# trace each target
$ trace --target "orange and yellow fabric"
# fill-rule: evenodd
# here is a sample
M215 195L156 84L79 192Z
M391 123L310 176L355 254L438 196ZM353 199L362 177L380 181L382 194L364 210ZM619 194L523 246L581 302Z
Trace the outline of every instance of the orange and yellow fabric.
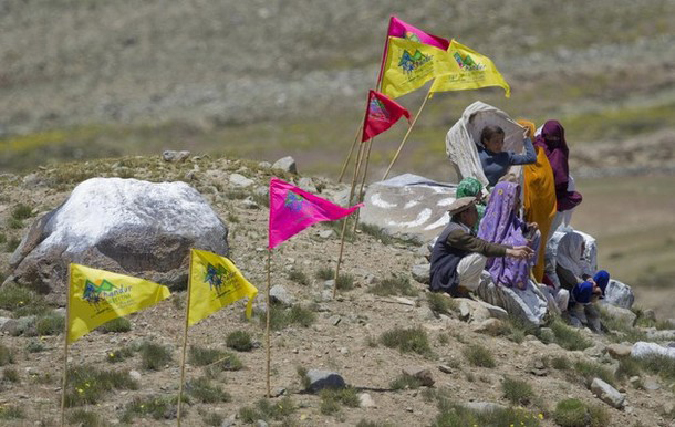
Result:
M526 222L537 222L541 233L541 242L537 256L537 262L532 272L536 280L541 283L543 278L544 270L544 259L550 227L557 210L553 172L548 159L543 149L535 145L535 150L537 154L537 163L523 166L524 179L523 184L523 205ZM531 122L522 119L517 121L520 125L529 129L529 137L534 139L535 125Z

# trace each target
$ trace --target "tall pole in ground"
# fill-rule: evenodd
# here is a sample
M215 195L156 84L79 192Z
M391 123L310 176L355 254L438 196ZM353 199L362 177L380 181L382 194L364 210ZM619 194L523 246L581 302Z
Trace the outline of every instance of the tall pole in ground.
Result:
M351 147L348 155L345 161L339 176L338 181L338 182L342 182L342 180L348 164L351 159L354 149L358 140L359 135L362 133L363 125L362 123L361 125L357 130L354 140L354 141Z
M365 163L364 167L364 171L360 188L359 195L356 201L358 203L362 203L364 196L364 188L368 169L369 159L371 151L372 146L375 138L371 138L370 140L366 142L368 145ZM356 231L360 214L360 210L357 210L354 219L353 233L357 232Z
M191 274L189 274L188 279L187 297L185 313L184 338L183 343L181 368L179 390L177 406L177 426L180 427L181 423L181 416L182 396L185 379L185 374L186 352L188 336L189 320L190 299L191 293ZM190 250L189 259L189 269L192 270L193 255L192 250Z
M271 399L270 373L271 359L271 354L270 345L271 341L270 336L270 313L271 309L270 300L271 274L270 272L271 268L271 254L272 250L268 248L267 273L267 279L266 302L267 306L266 321L267 358L266 362L267 370L266 378L267 382L267 397Z
M71 266L69 263L66 284L67 293L66 300L66 310L64 326L64 343L63 368L61 406L61 427L65 427L65 395L67 379L67 366L68 342L70 319L70 299L72 290L71 281Z

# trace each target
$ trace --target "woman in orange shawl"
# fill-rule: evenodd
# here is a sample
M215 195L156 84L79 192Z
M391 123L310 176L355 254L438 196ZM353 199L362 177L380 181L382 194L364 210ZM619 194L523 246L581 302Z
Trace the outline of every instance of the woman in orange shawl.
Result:
M540 147L535 146L537 157L536 163L528 165L523 165L524 176L523 185L523 205L526 222L536 222L541 232L542 241L539 247L537 261L533 269L533 274L538 283L542 282L544 271L544 258L550 227L557 210L553 171L544 150ZM516 122L529 130L528 136L534 139L535 125L531 122L521 119Z

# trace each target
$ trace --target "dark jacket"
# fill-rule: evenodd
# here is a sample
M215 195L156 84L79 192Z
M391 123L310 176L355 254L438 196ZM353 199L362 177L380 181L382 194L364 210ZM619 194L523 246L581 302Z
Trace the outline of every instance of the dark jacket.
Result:
M505 257L507 247L480 239L474 236L461 225L454 221L450 221L448 225L438 238L433 249L430 267L430 282L429 289L434 292L446 292L457 296L457 287L459 282L457 267L461 259L473 252L479 253L487 257Z

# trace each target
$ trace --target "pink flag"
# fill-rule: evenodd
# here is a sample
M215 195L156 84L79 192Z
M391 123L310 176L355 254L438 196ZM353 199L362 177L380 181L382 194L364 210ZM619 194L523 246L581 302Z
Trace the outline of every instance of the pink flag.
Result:
M391 36L405 39L420 43L431 45L436 47L442 50L447 51L450 42L447 40L419 29L408 23L397 18L392 13L387 31L387 37L383 54L382 64L380 73L378 77L378 84L381 80L388 43L388 37Z
M389 129L401 116L405 116L410 123L410 115L406 108L391 100L386 96L378 92L371 90L369 93L368 103L365 116L364 123L362 141L363 142Z
M361 204L347 208L343 208L294 186L276 177L270 180L269 193L270 197L269 242L268 248L272 249L299 232L317 222L338 220L349 215L363 205Z

